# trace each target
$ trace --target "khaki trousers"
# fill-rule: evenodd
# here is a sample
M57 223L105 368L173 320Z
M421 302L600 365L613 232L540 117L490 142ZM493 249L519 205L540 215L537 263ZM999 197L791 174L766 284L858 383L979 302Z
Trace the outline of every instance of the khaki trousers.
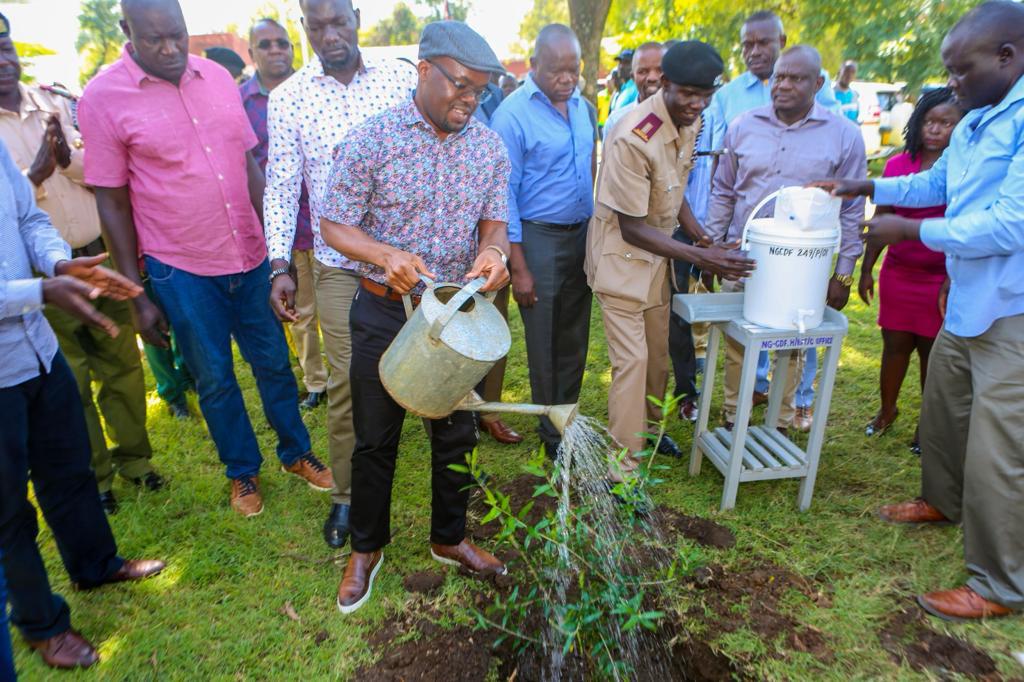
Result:
M324 348L330 370L326 387L328 402L328 447L334 484L332 502L338 504L351 504L351 459L355 444L349 371L352 351L349 315L352 302L359 285L359 276L349 271L325 265L313 259L313 280L320 325L324 340Z
M295 307L298 320L290 325L290 331L294 344L294 348L303 372L303 380L306 390L311 393L321 393L326 390L328 375L321 355L320 342L320 329L316 301L313 272L315 259L312 249L302 251L296 250L292 252L292 263L296 266L297 288L295 296Z
M153 453L146 425L147 407L144 375L128 302L100 298L95 301L96 308L115 322L121 330L118 337L113 339L101 331L88 326L69 314L53 306L47 306L44 312L57 336L60 347L75 377L84 411L92 454L91 462L100 492L110 492L116 473L128 479L140 478L153 470L151 460ZM103 423L114 446L108 448ZM98 388L95 402L92 395L94 381Z
M491 369L481 382L478 392L485 401L492 402L501 402L503 385L507 362L507 356L501 358ZM508 317L508 310L511 288L510 286L506 286L496 294L493 303L507 323ZM480 418L483 422L493 423L501 418L500 413L481 413Z
M743 355L742 346L730 338L725 337L726 345L725 375L723 384L724 400L723 412L726 421L735 422ZM795 415L796 405L796 391L802 376L804 364L804 352L793 353L786 376L785 391L777 426L792 426ZM722 293L738 292L743 290L743 282L724 281L722 287ZM773 354L772 363L773 373L777 366L779 355Z
M645 433L651 430L650 424L661 419L661 411L646 398L650 396L665 397L668 382L670 362L668 348L670 303L643 310L628 310L636 304L600 294L595 294L601 306L612 376L608 394L609 432L620 447L628 448L632 455L645 449Z
M962 522L964 551L970 587L985 598L1013 609L1024 610L1024 314L997 320L988 331L977 337L959 337L942 329L931 351L920 419L920 440L922 448L922 496L953 522Z

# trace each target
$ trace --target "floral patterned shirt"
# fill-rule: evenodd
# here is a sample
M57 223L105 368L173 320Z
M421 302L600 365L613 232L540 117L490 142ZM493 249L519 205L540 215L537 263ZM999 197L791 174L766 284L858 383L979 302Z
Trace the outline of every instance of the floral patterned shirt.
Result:
M472 117L463 131L441 140L413 102L407 102L370 118L352 129L335 151L335 161L322 203L322 216L336 223L360 227L375 240L420 256L441 281L461 282L477 256L477 224L481 220L507 222L510 163L505 146L499 136ZM367 263L356 263L358 273L385 284L384 269Z

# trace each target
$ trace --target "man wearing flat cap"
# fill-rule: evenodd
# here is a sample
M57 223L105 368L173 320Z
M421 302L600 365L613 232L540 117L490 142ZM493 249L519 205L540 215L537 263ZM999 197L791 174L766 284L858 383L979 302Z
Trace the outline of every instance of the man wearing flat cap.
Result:
M350 313L353 350L350 375L356 443L352 459L351 556L338 592L337 606L343 614L357 610L368 600L390 536L390 505L392 484L405 411L384 389L377 370L380 359L407 319L403 296L418 306L422 275L438 282L461 283L480 277L487 279L480 291L496 291L507 285L509 159L502 139L472 116L487 93L490 74L505 70L485 41L462 22L442 21L429 24L424 30L419 47L418 83L413 101L392 108L354 127L336 151L334 167L323 200L321 232L327 244L355 262L361 279ZM438 562L460 566L478 574L506 571L500 560L464 539L470 477L449 467L463 462L478 440L476 414L460 410L445 418L431 421L432 491L431 555Z
M647 401L647 396L664 396L668 377L669 291L670 259L684 260L729 279L747 275L753 264L739 253L723 246L706 248L679 243L671 236L677 225L695 222L684 196L701 114L713 95L723 69L722 59L713 48L697 40L675 44L662 59L662 89L637 106L610 131L605 143L605 157L599 178L594 216L589 229L586 269L590 285L601 306L612 372L608 401L609 431L619 446L629 450L629 456L611 468L611 478L618 478L635 468L635 455L644 450L648 421L660 420L660 410ZM679 449L665 439L658 449L668 452Z

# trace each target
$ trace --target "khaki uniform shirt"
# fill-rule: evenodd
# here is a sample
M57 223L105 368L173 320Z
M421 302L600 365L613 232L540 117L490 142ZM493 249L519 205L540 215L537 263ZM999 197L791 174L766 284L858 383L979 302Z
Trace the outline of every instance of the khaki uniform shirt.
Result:
M65 170L58 165L53 174L36 189L36 199L40 209L48 213L54 226L73 248L80 248L96 240L100 235L100 224L94 196L85 186L83 170L84 148L81 134L73 128L71 111L68 100L24 84L19 84L22 99L20 111L16 112L0 109L0 138L9 151L17 166L25 174L30 169L42 142L47 122L51 114L58 112L66 139L71 149L71 163Z
M599 174L594 214L589 228L585 269L590 287L605 302L626 310L642 310L663 305L668 301L670 264L668 259L629 244L623 239L616 212L644 219L646 223L670 236L678 224L678 217L693 159L693 152L700 121L681 129L674 127L660 91L635 107L618 122L605 141L602 166Z

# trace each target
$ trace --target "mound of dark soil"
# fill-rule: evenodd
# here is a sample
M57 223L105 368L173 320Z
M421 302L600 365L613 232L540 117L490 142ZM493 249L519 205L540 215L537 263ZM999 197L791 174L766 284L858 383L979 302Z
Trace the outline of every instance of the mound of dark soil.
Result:
M652 514L655 521L667 535L672 533L679 534L703 546L721 549L731 548L735 545L736 539L734 533L727 527L702 517L685 515L671 508L665 507L660 507Z
M963 640L933 631L927 623L925 615L919 609L905 609L893 616L879 632L879 639L883 647L898 664L904 662L917 671L928 670L945 677L955 673L974 679L995 681L1002 679L993 660L978 648Z
M445 581L445 573L436 571L422 571L407 575L403 581L404 588L409 592L427 594L437 591L442 587Z

